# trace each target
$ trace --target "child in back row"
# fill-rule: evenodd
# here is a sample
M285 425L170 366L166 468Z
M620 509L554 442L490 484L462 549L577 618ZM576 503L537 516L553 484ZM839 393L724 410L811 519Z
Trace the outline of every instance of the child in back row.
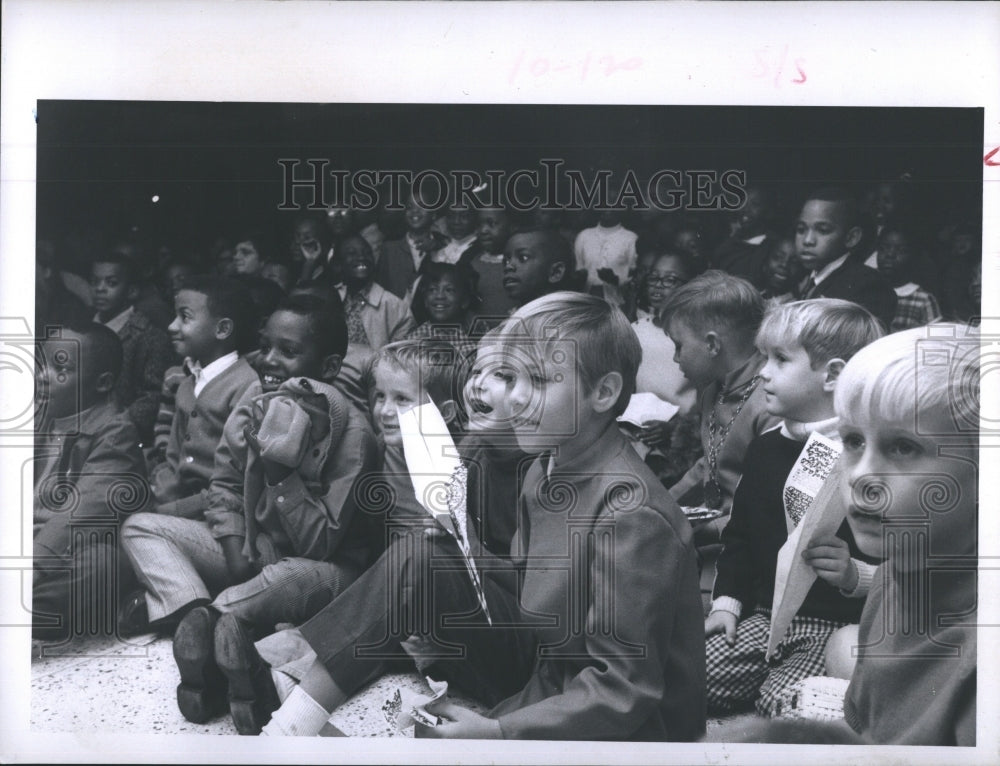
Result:
M385 668L387 635L396 644L407 643L408 635L395 635L389 620L395 615L432 614L431 634L421 638L452 644L452 656L438 659L427 673L445 678L495 706L486 717L445 702L433 710L445 718L428 736L470 738L692 740L704 731L701 615L690 526L673 501L617 429L616 420L633 391L640 350L625 315L597 297L559 292L534 301L515 313L501 334L512 374L507 401L518 447L538 456L526 475L511 557L523 582L516 595L485 576L484 585L492 623L488 623L464 571L440 571L427 588L414 586L412 578L422 565L403 556L397 567L381 570L381 593L398 594L401 603L389 604L371 588L357 594L359 583L301 628L319 658L263 731L269 735L315 735L335 708ZM382 651L365 654L364 647L375 644Z
M129 255L110 253L96 258L91 267L91 290L96 313L94 320L112 329L121 338L123 353L121 371L116 384L114 394L118 404L127 410L129 416L135 424L142 444L152 447L154 426L164 374L173 359L168 336L134 305L139 295L135 266Z
M883 334L876 319L860 306L833 298L790 303L772 309L764 319L756 340L767 361L759 373L768 413L783 418L781 427L754 438L747 450L743 476L735 494L731 519L722 532L723 549L719 557L711 611L705 622L709 711L723 713L754 702L761 715L776 716L789 703L802 679L822 672L826 642L835 630L858 619L875 567L858 549L845 521L834 537L814 541L805 554L818 576L773 658L766 657L778 553L807 510L785 483L805 444L813 431L836 441L838 436L833 401L837 378L847 359Z

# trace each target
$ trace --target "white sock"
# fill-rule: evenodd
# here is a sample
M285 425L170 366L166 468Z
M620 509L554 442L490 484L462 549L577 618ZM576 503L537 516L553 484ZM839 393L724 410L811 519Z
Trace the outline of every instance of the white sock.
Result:
M271 677L278 695L279 700L283 703L298 683L293 677L286 673L272 667L270 670Z
M278 710L274 712L270 721L263 729L261 734L269 736L316 736L330 717L332 713L327 711L315 700L297 685Z

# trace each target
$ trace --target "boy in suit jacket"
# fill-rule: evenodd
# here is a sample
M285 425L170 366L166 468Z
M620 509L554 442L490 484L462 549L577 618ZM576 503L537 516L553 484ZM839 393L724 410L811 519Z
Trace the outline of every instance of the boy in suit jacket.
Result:
M891 324L895 313L897 300L894 291L883 276L852 257L852 250L859 244L863 233L858 218L857 205L845 190L833 188L819 190L810 195L803 206L795 230L797 255L803 267L811 272L799 288L799 298L806 299L822 297L843 299L857 303L870 311L887 329Z

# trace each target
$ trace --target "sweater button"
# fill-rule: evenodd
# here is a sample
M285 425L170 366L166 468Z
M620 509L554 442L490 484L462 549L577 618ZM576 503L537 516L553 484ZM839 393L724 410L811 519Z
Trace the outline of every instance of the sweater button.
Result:
M284 501L285 500L283 496L278 496L277 498L277 502L279 503L283 503Z
M190 463L194 462L194 457L192 456L188 456L185 458L185 462Z

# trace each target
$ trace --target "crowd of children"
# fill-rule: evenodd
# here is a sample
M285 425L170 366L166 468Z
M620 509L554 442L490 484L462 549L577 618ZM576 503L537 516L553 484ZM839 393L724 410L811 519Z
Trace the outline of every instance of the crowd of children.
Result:
M693 741L704 735L706 715L754 708L765 718L790 715L804 679L835 668L852 678L844 709L850 738L876 743L975 744L976 475L978 459L977 253L967 224L946 227L943 260L914 232L899 184L881 184L862 206L843 189L822 187L804 196L784 226L772 192L752 187L742 210L716 225L669 214L633 225L618 209L594 210L593 227L545 209L526 214L502 206L429 210L415 193L397 219L341 208L289 220L286 248L266 232L247 230L212 245L212 262L128 242L93 255L87 284L60 267L51 242L39 243L37 279L40 371L36 401L34 636L50 642L104 629L125 639L145 632L171 636L178 672L177 707L190 722L230 713L240 734L315 735L348 697L399 662L463 690L490 708L485 716L441 701L440 722L417 733L437 737ZM840 525L810 540L802 555L815 579L783 636L769 636L782 550L811 509L790 482L808 444L820 437L839 455ZM412 446L414 413L432 465L454 452L462 468L446 484L451 525L435 520ZM922 343L949 361L926 372L914 361ZM637 421L625 416L643 394L660 406ZM918 587L939 562L946 572Z

